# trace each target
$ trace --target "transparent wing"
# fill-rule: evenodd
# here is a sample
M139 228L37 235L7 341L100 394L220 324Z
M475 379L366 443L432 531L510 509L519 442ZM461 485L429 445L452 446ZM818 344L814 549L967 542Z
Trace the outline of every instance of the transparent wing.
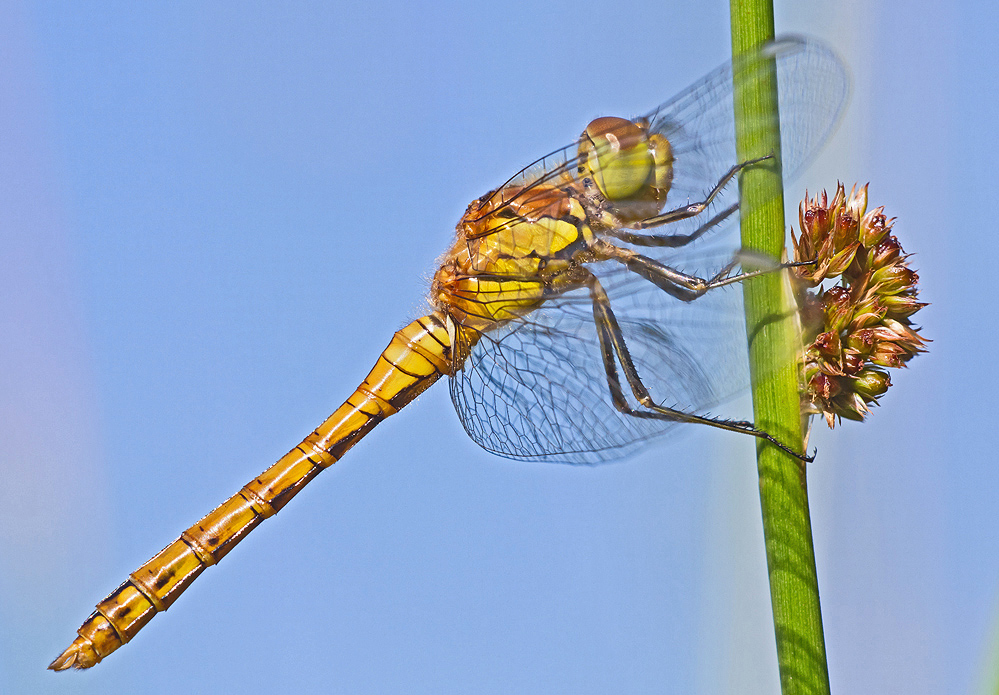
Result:
M458 415L469 436L487 451L512 458L573 463L596 463L623 457L648 440L669 431L675 423L636 417L619 412L612 403L588 290L577 290L551 301L529 315L483 335L451 382L451 394ZM736 285L712 291L692 303L682 303L646 282L636 286L619 266L600 264L592 268L606 290L639 373L655 400L665 406L700 413L748 387L749 382L741 288Z
M468 435L487 450L512 458L591 463L622 457L651 438L669 431L675 423L625 415L613 406L588 292L579 290L550 301L528 316L482 335L451 383L452 399ZM765 76L765 58L776 58L784 179L789 180L810 161L835 129L850 91L846 69L832 51L813 40L791 37L778 40L759 53L722 66L645 116L652 130L670 139L675 159L673 181L666 210L700 200L737 162L732 87L733 71L747 82ZM749 386L740 286L713 290L694 302L682 303L617 264L588 265L602 282L643 382L659 404L699 414ZM544 183L561 184L577 177L577 142L541 158L517 174L491 195L516 195L507 202L528 198ZM722 192L704 214L663 227L665 233L688 234L715 215L739 203L735 185ZM709 278L731 255L712 266L693 262L690 247L654 250L656 258L675 268ZM738 217L733 213L708 238L720 241L720 231ZM750 132L772 127L768 120L746 123Z
M785 182L792 180L807 166L831 135L843 113L849 93L849 80L845 66L831 50L816 41L787 36L771 44L761 53L719 68L648 115L652 132L662 133L671 143L676 160L668 207L700 200L738 160L736 150L733 93L733 69L746 83L762 79L767 68L765 58L776 57L781 141L781 157ZM739 202L737 187L731 185L716 198L705 214L709 217ZM704 222L703 216L669 224L669 233L688 234ZM756 119L744 124L750 137L776 126L772 121ZM734 214L727 222L738 219Z
M651 131L664 135L671 143L675 157L673 182L666 205L668 209L699 201L738 160L736 156L733 93L733 70L746 82L764 78L767 69L766 58L775 57L778 85L783 172L786 181L793 179L810 161L833 132L845 107L849 93L849 78L845 66L831 50L815 40L792 36L778 39L757 54L742 57L715 70L645 116ZM578 176L578 141L538 160L514 176L491 195L503 195L504 188L513 185L518 192L513 200L532 196L532 189L543 183L567 182ZM735 186L730 186L718 196L704 215L670 224L670 233L685 234L691 232L719 211L727 209L740 200ZM771 128L774 124L767 119L745 123L751 133ZM724 228L738 217L732 214L718 229Z

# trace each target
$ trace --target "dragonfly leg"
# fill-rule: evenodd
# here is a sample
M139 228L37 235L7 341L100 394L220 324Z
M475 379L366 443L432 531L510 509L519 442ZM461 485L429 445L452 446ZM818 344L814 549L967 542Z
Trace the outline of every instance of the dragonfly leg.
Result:
M623 413L636 417L703 424L726 430L750 435L766 441L804 462L810 462L815 458L795 451L768 433L757 428L752 422L732 420L694 414L659 405L655 402L642 381L631 357L622 332L605 293L598 280L594 277L589 284L593 305L593 312L612 401L616 409ZM617 362L621 365L626 380L635 398L646 410L632 408L627 401L618 373Z
M815 261L778 263L767 257L750 251L742 251L736 254L733 259L714 275L707 279L685 273L631 250L608 244L603 244L598 247L601 256L620 262L633 272L648 280L669 294L683 301L692 301L712 289L740 282L753 277L787 268L813 264ZM752 259L755 264L765 266L760 269L732 274L732 271L747 259Z
M703 201L682 206L653 217L641 221L638 226L644 229L659 226L699 215L707 208L714 199L732 180L739 172L746 168L774 158L772 154L745 161L731 167L719 180L708 194Z
M749 159L734 166L725 173L701 202L688 204L668 211L641 221L637 224L642 230L687 219L689 217L695 217L705 211L718 194L734 179L739 172L746 168L775 157L771 154L753 159Z
M736 203L723 210L689 234L673 234L651 235L634 233L626 229L608 229L605 233L618 239L637 246L678 248L689 244L716 227L733 215L739 208L740 204Z
M726 220L739 210L739 203L735 203L722 210L705 223L689 234L642 234L623 229L606 230L607 234L631 244L640 246L677 248L691 243ZM641 229L648 229L696 216L704 212L711 203L741 170L748 167L773 158L773 154L736 164L722 176L703 201L686 205L638 222L637 226Z

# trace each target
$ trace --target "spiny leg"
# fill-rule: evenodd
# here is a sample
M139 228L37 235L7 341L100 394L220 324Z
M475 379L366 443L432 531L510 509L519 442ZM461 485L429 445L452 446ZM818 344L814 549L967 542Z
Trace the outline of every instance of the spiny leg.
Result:
M677 248L684 246L694 241L726 220L739 209L740 204L736 203L723 210L689 234L670 234L654 235L638 234L625 229L612 229L605 231L608 235L637 246Z
M648 280L669 294L683 301L692 301L712 289L740 282L750 278L788 268L811 264L815 261L783 263L777 263L763 257L755 258L761 264L770 263L770 267L733 274L732 270L742 262L740 256L752 255L742 251L713 276L707 279L685 273L636 252L604 242L596 248L603 257L620 262L633 272Z
M753 423L746 421L737 421L692 414L659 405L655 403L641 379L628 350L623 334L611 308L609 300L597 278L593 276L590 286L594 317L610 392L615 408L625 414L637 417L675 422L685 422L703 424L730 431L743 433L765 440L789 454L805 462L810 462L815 458L793 450L768 433L755 427ZM619 377L614 357L621 365L628 383L636 400L649 411L635 409L628 405Z
M745 168L774 158L772 154L735 164L723 175L707 195L703 201L688 204L647 219L641 221L638 226L643 229L659 226L699 215L707 208L714 199L737 174Z
M691 233L683 234L678 233L649 235L636 233L625 229L609 229L606 233L628 243L640 246L677 248L691 243L732 216L739 208L739 203L734 203L721 211ZM637 227L644 229L660 226L701 214L738 172L747 167L772 158L772 154L733 166L716 184L703 201L687 205L639 222Z

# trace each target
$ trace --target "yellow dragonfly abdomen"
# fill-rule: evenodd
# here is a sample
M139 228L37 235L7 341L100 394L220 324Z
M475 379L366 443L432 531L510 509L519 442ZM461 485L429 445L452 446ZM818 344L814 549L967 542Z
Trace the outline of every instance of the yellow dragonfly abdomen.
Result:
M127 642L159 612L167 609L205 568L216 563L263 520L275 514L324 469L330 466L377 424L399 410L452 369L451 342L446 319L439 311L414 321L396 333L364 381L338 409L296 447L201 520L182 533L180 537L130 575L129 579L103 600L79 630L76 640L49 667L55 670L92 667Z

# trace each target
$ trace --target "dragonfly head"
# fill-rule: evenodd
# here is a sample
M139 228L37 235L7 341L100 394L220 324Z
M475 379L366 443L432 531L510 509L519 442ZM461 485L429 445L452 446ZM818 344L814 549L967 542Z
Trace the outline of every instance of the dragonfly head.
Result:
M673 174L673 157L669 142L660 134L648 134L648 123L643 118L634 121L616 117L602 117L591 121L580 138L578 172L580 177L592 180L602 196L626 218L639 219L657 214L666 200Z

